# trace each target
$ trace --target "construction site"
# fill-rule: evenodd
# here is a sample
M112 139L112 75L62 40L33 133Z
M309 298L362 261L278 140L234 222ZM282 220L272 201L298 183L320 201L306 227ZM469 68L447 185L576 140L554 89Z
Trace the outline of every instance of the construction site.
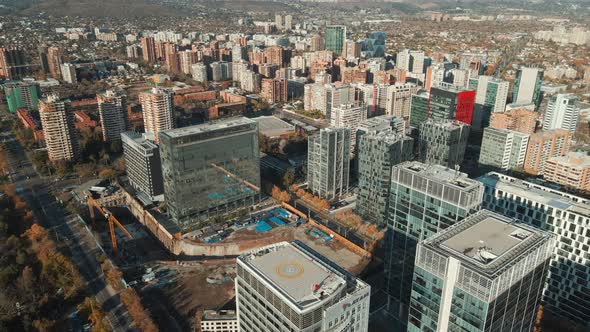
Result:
M371 253L345 239L287 204L275 204L258 209L241 218L219 225L213 225L183 234L154 207L144 206L121 186L114 185L106 192L87 192L85 200L89 210L91 226L105 250L120 267L127 285L136 289L144 304L150 311L157 324L163 329L174 331L184 331L194 328L196 314L201 310L235 309L234 297L235 257L246 251L277 242L299 240L357 276L364 271L371 261Z

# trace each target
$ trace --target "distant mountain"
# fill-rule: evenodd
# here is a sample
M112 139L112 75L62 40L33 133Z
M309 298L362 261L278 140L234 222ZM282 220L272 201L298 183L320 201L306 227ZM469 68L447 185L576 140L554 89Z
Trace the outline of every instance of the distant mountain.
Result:
M177 16L186 15L186 13L169 5L164 4L160 1L146 0L0 0L0 5L2 5L7 9L20 12L23 14L34 14L42 12L52 15L59 16L99 16L122 17L137 17L161 15L164 16Z

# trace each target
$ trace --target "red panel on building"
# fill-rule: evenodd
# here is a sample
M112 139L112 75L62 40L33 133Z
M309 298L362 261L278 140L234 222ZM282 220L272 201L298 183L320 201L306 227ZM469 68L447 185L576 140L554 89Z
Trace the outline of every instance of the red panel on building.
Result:
M462 91L457 93L456 106L455 116L455 120L460 121L469 125L472 125L474 107L475 103L475 96L476 92L473 90L466 91Z

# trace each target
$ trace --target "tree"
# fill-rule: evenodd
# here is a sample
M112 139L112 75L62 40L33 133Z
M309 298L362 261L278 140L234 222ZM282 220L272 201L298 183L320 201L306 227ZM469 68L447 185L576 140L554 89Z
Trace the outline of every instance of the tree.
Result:
M293 169L291 168L289 168L284 174L282 179L283 185L285 188L289 188L294 182L295 178L295 173Z
M116 171L110 168L105 168L99 172L99 177L103 179L114 179L116 176Z

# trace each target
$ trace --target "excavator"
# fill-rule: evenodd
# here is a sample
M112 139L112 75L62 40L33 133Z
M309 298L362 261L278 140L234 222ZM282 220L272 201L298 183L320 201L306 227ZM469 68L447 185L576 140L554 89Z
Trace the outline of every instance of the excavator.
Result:
M115 226L119 228L129 239L133 239L133 236L129 232L117 219L113 214L109 212L107 208L102 206L97 203L95 199L90 196L86 197L91 218L94 220L95 219L95 215L94 209L96 209L100 214L104 216L109 226L109 229L112 247L114 254L117 255L118 249L116 237L115 232Z

